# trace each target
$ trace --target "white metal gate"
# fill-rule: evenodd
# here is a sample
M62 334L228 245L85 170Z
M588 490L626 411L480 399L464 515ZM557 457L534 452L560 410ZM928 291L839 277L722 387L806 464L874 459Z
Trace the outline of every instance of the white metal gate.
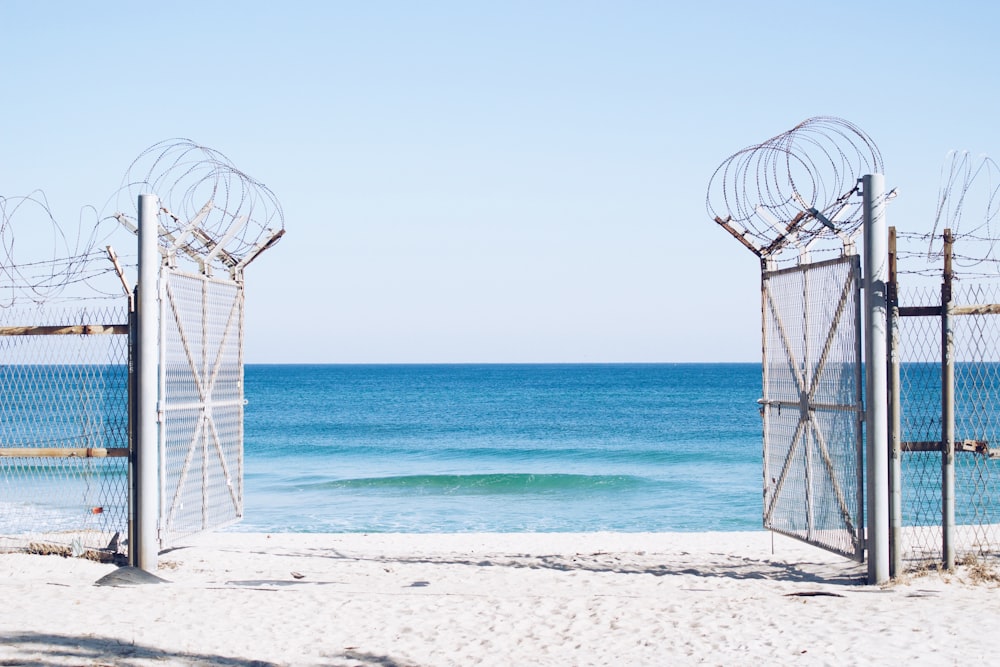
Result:
M763 381L764 503L763 526L860 561L864 559L863 484L863 423L861 346L860 261L856 254L836 259L762 273L763 347Z
M183 272L165 266L162 270L160 370L160 544L164 549L177 537L230 524L240 519L243 513L243 413L244 409L242 343L244 295L242 283Z

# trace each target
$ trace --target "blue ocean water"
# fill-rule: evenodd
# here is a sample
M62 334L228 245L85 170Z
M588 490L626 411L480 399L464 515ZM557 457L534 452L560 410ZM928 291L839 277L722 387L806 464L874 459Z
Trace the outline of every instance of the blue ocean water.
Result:
M277 532L654 531L752 530L761 527L761 424L756 401L760 394L760 364L545 364L541 365L247 365L245 371L245 518L233 530Z

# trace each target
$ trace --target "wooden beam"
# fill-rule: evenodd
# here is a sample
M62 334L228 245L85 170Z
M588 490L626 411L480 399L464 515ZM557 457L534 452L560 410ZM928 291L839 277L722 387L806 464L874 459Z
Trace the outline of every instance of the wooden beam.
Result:
M978 305L953 306L950 311L952 315L973 315L996 314L1000 314L1000 304L982 304Z
M0 336L77 335L128 334L128 325L100 324L89 324L91 325L39 326L6 326L0 327Z
M990 448L988 442L984 440L978 440L967 439L955 442L954 447L956 453L966 452L975 453L988 456L990 458L996 458L1000 457L1000 453ZM943 445L941 441L911 441L901 443L901 450L907 452L939 452L943 451Z
M129 456L129 448L54 448L32 447L0 447L0 458L101 458L124 457Z

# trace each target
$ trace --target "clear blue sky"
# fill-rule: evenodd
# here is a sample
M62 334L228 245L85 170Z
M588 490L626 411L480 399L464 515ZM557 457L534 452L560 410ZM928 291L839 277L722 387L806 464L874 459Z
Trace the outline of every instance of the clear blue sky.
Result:
M251 362L481 362L758 361L760 353L759 274L757 259L709 221L704 204L708 180L723 158L818 114L844 117L867 131L883 151L888 187L899 187L888 221L905 229L930 228L944 154L954 148L1000 156L996 30L1000 4L973 2L918 4L899 2L247 2L93 3L8 0L0 4L3 122L0 128L0 195L17 196L42 188L59 220L75 221L83 204L104 205L132 160L150 144L184 136L219 151L275 192L285 209L287 236L248 270L247 360Z

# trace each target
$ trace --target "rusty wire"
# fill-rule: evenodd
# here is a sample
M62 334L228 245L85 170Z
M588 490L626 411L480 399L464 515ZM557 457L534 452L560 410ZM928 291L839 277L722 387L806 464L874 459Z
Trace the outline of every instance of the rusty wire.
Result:
M761 143L749 146L727 158L712 175L706 197L706 208L710 217L729 227L730 231L758 254L774 255L790 244L804 245L815 239L844 239L852 236L862 224L861 199L854 196L858 191L858 180L865 174L882 172L883 164L878 148L867 134L848 121L832 117L815 117L806 120L790 130Z
M158 196L164 213L160 218L160 243L164 248L181 242L182 237L190 238L184 244L185 252L209 255L219 245L223 251L215 255L231 268L235 264L252 257L280 237L284 230L283 211L274 193L264 185L238 169L220 152L185 139L172 139L157 143L140 154L126 172L118 198L119 212L134 222L137 218L138 194L154 194Z

